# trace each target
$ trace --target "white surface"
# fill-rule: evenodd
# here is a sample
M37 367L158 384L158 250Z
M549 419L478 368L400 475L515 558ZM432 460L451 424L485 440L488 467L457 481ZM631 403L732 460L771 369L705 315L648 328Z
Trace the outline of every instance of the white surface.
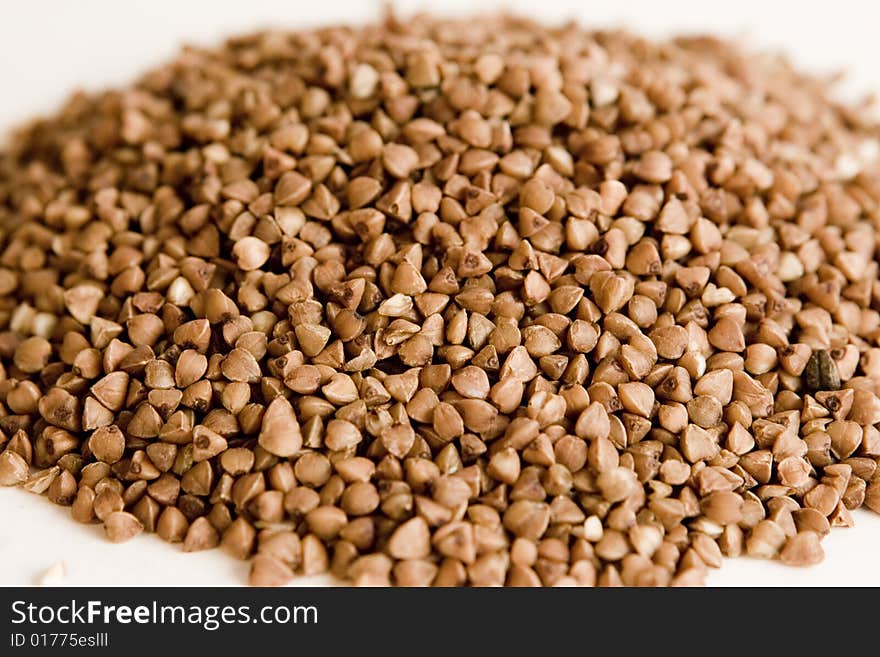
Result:
M74 88L98 89L106 85L123 84L174 53L180 42L210 44L224 35L267 26L296 28L338 21L355 22L375 18L382 9L379 0L312 2L284 0L143 0L123 2L116 0L32 0L4 3L0 31L0 131L38 112L49 112ZM624 26L652 36L685 31L705 31L729 35L753 48L786 50L800 66L822 73L846 69L856 90L880 89L880 42L876 35L880 6L854 0L821 3L743 0L733 3L696 1L514 0L490 2L466 0L398 1L394 3L401 13L428 9L445 13L488 12L499 7L527 14L537 6L541 20L549 22L572 18L591 26ZM246 581L246 566L217 550L187 555L152 536L142 536L122 546L105 541L100 527L78 525L64 510L21 490L0 490L0 585L32 585L55 561L64 560L68 585L236 585ZM827 561L809 569L792 569L773 563L745 559L731 560L709 577L711 586L880 585L880 515L856 513L856 528L835 530L824 542Z

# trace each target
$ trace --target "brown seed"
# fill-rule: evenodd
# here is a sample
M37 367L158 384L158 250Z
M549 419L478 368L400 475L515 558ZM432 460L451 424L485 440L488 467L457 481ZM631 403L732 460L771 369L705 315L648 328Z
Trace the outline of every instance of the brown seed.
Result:
M248 521L240 517L232 521L224 531L220 544L226 551L237 559L246 559L250 556L253 549L257 534L256 530Z
M244 349L236 348L231 350L223 360L220 369L224 377L230 381L236 382L255 383L259 381L261 374L260 366L252 353Z
M293 206L297 205L306 199L311 189L312 185L311 181L300 173L291 171L283 174L276 184L274 191L274 199L276 204L280 206L286 205Z
M93 505L94 514L99 520L106 521L111 514L118 512L123 511L125 504L122 495L117 491L111 488L105 488L96 495Z
M333 538L338 535L347 522L347 518L345 512L338 508L333 506L321 506L309 512L306 516L306 521L310 529L315 536L323 540L328 540Z
M305 324L294 327L297 340L304 354L311 357L316 356L324 349L331 335L331 331L326 327L314 324Z
M458 411L451 405L442 401L434 408L433 415L433 427L435 432L442 438L449 440L461 435L464 431L464 426L462 418Z
M163 510L158 519L156 532L161 538L167 542L182 542L188 533L189 523L183 513L177 507L169 506Z
M654 344L658 355L664 358L671 359L676 359L682 356L687 346L687 333L683 327L673 325L666 327L655 329L648 335Z
M211 524L206 517L200 517L195 519L190 525L186 533L183 543L183 551L188 552L199 551L216 547L219 543L219 535L217 531Z
M207 358L202 354L192 349L186 349L180 355L177 361L175 369L175 382L178 387L184 388L198 381L206 373L208 363Z
M707 460L714 457L719 448L709 432L694 424L689 424L682 434L681 443L681 448L684 455L692 464L702 460Z
M107 516L104 520L104 527L107 537L111 542L118 543L128 541L143 531L143 526L137 518L131 514L123 511L115 511Z
M46 421L58 427L72 431L80 431L81 424L78 399L67 391L58 387L54 387L40 399L38 406L40 414Z
M723 351L740 352L745 348L745 340L743 335L741 326L731 318L722 317L708 333L708 338L710 343L717 348Z
M129 389L129 376L126 372L120 371L109 373L94 384L91 389L92 395L104 406L113 411L118 411L122 409L125 403Z
M196 462L204 461L220 454L227 449L227 442L225 438L208 428L202 425L197 425L192 431L193 443L192 459Z
M341 508L350 516L364 516L369 514L376 510L381 502L379 494L375 487L371 484L365 481L353 482L344 492L340 501Z
M837 366L826 350L821 349L813 352L806 364L803 371L803 379L808 391L812 391L837 390L840 386L840 380Z
M722 525L731 525L740 522L742 518L742 511L743 501L741 496L731 491L715 491L702 500L701 505L702 510L707 518Z
M88 442L89 448L95 458L109 464L114 464L122 458L125 448L125 438L122 432L114 425L106 427L102 427L94 431Z
M71 517L78 522L89 523L95 519L95 515L93 509L96 496L94 491L88 486L81 483L71 506Z
M56 504L68 506L72 504L77 494L77 484L75 479L69 470L62 469L58 476L52 481L47 491L47 496L49 500Z
M315 366L309 365L304 365L295 369L285 380L285 385L295 392L302 394L309 394L314 392L318 389L320 382L320 372Z

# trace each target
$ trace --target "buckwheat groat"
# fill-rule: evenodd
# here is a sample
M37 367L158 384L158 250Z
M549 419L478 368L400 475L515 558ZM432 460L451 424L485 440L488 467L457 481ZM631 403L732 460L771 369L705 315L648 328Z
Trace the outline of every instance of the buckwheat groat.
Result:
M750 56L710 37L651 42L623 33L597 33L503 17L455 22L421 18L362 27L243 36L213 50L190 49L126 89L72 97L59 113L18 130L0 154L0 485L20 486L70 508L76 522L101 522L114 543L151 532L189 552L219 546L234 558L251 560L250 584L280 586L299 574L331 573L353 584L417 586L696 585L727 556L749 555L803 567L823 559L821 539L863 505L880 513L880 290L876 252L880 222L880 134L867 108L838 106L821 81L801 75L780 58Z

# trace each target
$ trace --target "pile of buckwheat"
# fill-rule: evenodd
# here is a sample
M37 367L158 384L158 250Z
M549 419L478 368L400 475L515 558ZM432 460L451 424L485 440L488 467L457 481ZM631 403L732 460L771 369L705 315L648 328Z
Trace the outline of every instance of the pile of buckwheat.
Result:
M251 584L280 585L296 575L325 572L365 585L695 585L726 556L748 555L803 566L822 560L821 539L863 505L880 512L880 286L876 253L880 232L880 132L865 109L835 105L824 82L797 74L784 60L745 54L707 37L655 43L622 33L591 33L574 26L551 28L512 18L444 22L423 17L360 28L260 34L229 40L220 50L190 50L128 89L73 97L57 115L19 130L0 157L0 482L46 495L82 523L102 522L110 541L124 541L146 530L192 551L220 546L238 559L251 559Z

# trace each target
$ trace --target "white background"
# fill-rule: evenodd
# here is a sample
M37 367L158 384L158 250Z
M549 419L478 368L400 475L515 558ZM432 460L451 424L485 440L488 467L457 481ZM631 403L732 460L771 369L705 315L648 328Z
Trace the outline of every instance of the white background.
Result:
M181 43L211 44L224 35L262 27L306 27L331 22L360 22L378 17L382 3L378 0L127 0L30 0L3 3L0 28L0 131L37 113L52 111L74 88L99 89L104 86L124 84L140 72L170 57ZM658 1L543 0L496 2L469 0L398 1L394 4L402 14L422 9L454 14L492 11L501 8L525 14L536 13L546 22L574 19L585 25L600 27L624 26L649 35L702 31L726 35L753 49L785 50L802 68L822 73L846 70L849 75L848 92L880 89L880 40L877 33L880 5L852 0L825 2L739 0L735 2L666 0ZM187 555L151 536L142 536L122 546L105 542L100 527L79 525L68 518L68 511L21 490L0 490L0 585L32 584L53 562L66 562L66 585L238 585L246 580L247 567L217 550ZM880 516L859 511L855 529L837 529L823 543L828 556L820 566L797 570L772 563L743 559L732 560L710 575L709 584L720 586L880 585ZM319 578L300 583L323 583Z

